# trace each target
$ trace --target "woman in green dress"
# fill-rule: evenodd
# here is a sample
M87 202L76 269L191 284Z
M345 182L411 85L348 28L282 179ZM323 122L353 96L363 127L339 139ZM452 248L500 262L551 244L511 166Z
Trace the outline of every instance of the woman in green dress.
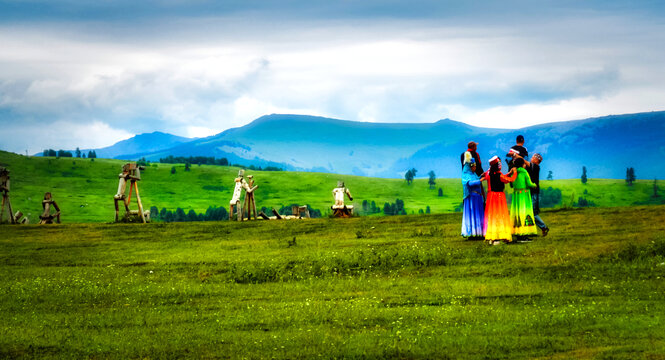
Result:
M537 226L535 225L533 209L530 188L535 188L537 185L532 182L528 173L525 167L525 161L521 157L514 160L514 164L517 169L517 177L513 184L513 192L510 211L511 222L513 225L512 234L516 235L519 237L525 237L531 235L537 235Z

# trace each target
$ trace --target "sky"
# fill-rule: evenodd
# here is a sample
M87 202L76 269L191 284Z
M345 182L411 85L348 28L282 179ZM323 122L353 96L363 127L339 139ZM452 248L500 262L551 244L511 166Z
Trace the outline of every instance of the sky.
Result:
M204 0L86 1L0 0L0 150L34 154L45 149L101 148L140 133L159 131L187 137L208 136L249 123L260 116L275 113L303 114L366 122L425 123L447 118L482 127L518 128L547 122L573 120L606 115L665 110L665 1L557 1L341 0L337 1L269 0L208 1Z

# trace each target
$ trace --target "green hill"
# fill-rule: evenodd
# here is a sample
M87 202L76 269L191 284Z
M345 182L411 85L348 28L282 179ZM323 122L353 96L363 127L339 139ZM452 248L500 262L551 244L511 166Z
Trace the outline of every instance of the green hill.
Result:
M13 208L26 214L32 223L36 222L41 211L41 200L45 192L50 191L62 210L63 222L112 222L114 210L113 198L118 186L117 177L124 162L120 160L28 157L0 151L0 166L8 167L11 172L11 196ZM454 212L461 201L461 185L459 179L436 179L436 188L429 190L426 178L416 180L410 185L399 179L384 179L323 173L259 171L248 170L248 174L253 174L259 187L256 194L257 207L278 208L296 203L321 210L324 215L328 214L332 199L331 191L339 180L343 180L354 196L353 202L357 209L361 208L364 199L382 209L385 202L395 202L396 198L402 199L409 214L430 208L432 213ZM143 173L139 188L144 207L148 209L152 206L174 210L179 207L188 212L191 208L198 213L204 212L210 206L221 206L227 209L238 168L202 165L192 165L191 171L186 172L184 164L175 165L176 173L171 175L172 164L152 164ZM561 190L564 205L576 204L581 195L598 206L628 206L636 204L663 203L664 196L653 199L653 180L639 180L630 187L620 180L604 180L590 179L585 186L578 180L541 181L542 188L553 187ZM438 187L443 189L443 197L438 196ZM426 169L420 169L419 174L425 175Z

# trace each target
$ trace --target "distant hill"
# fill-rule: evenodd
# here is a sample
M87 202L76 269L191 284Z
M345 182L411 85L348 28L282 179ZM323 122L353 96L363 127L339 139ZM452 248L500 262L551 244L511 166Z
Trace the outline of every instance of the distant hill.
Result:
M473 133L473 127L450 120L442 120L435 123L423 124L395 124L355 122L318 117L298 115L273 115L264 116L245 126L228 130L217 135L183 144L174 148L144 155L149 159L156 160L169 154L185 156L203 155L229 158L231 162L246 164L259 164L271 161L282 164L284 169L350 174L362 176L401 177L402 171L391 171L390 167L396 161L438 141L455 142L462 141Z
M169 155L180 156L203 156L226 157L232 163L260 166L277 166L285 169L392 178L401 178L406 170L413 167L419 170L417 176L424 176L432 169L438 177L457 178L460 172L459 158L469 140L480 142L479 150L486 169L488 159L495 154L503 157L515 140L516 135L524 134L529 152L543 153L542 178L552 171L555 178L578 178L584 165L588 168L588 177L624 179L626 167L634 167L638 178L649 179L663 176L665 152L665 112L656 112L610 116L573 121L550 123L516 130L508 129L479 128L448 119L422 124L365 123L310 116L277 114L262 116L246 126L231 129L210 137L198 139L179 138L179 143L166 147L167 141L160 139L133 147L121 143L97 151L98 157L135 158L145 157L153 161ZM134 153L125 150L130 148L137 149ZM127 141L145 136L145 133Z

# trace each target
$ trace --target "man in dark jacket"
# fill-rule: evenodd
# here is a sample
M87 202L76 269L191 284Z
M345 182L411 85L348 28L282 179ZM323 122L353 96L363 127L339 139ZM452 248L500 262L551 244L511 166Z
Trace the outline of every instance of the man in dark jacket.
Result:
M531 158L529 165L527 165L527 172L528 172L532 182L538 186L531 189L532 202L533 206L534 218L536 224L538 228L540 228L542 232L542 236L547 236L549 229L539 215L539 208L540 188L539 184L540 164L542 160L542 156L538 153L534 153Z
M518 135L516 138L516 145L512 146L505 159L508 166L509 170L514 166L513 161L518 158L523 158L528 167L529 162L527 161L528 153L527 149L524 146L525 141L523 135Z

